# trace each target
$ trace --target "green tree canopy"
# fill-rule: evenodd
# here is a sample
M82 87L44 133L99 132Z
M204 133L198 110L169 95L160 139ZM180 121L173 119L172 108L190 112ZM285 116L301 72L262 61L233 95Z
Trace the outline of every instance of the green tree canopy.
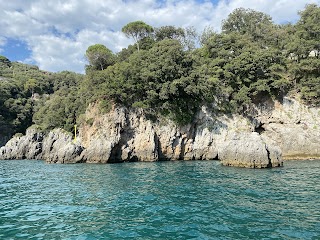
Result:
M211 37L215 34L215 33L214 29L210 26L207 26L200 35L199 37L199 41L202 47L203 46L204 46L210 38Z
M227 19L222 21L222 31L225 33L233 33L248 34L252 36L256 40L263 38L269 30L269 28L273 25L272 18L268 15L264 13L252 10L252 9L237 8L231 13L229 15Z
M31 92L32 97L33 96L35 91L37 90L38 84L36 79L31 78L29 79L28 79L24 85L24 90L27 91Z
M285 70L285 60L280 50L273 48L267 48L263 47L257 42L251 41L249 36L236 33L223 34L214 34L208 41L206 45L206 55L212 60L207 63L211 69L211 78L217 80L220 84L221 93L223 93L222 98L226 98L232 103L239 106L243 106L251 104L253 99L260 94L269 95L273 95L286 88L289 83L283 73Z
M11 61L7 58L4 56L0 55L0 65L5 65L3 66L10 67L11 65Z
M154 31L152 27L142 21L134 21L136 22L131 22L126 25L122 28L122 32L128 37L131 38L129 37L133 38L136 44L138 51L140 50L139 41L146 37L147 37Z
M289 70L293 79L296 90L306 102L313 105L320 104L320 28L319 24L320 18L320 8L315 4L306 5L305 9L299 12L300 18L296 25L289 25L287 31L288 33L286 49L287 53L291 60L289 63Z
M309 49L307 50L312 51L314 51L315 55L315 57L319 58L320 54L320 7L319 7L315 4L310 4L306 6L305 10L299 12L299 13L301 17L297 24L297 31L298 37L299 37L306 40L305 43Z
M96 70L103 70L107 68L109 66L115 63L115 56L110 49L109 49L105 46L101 44L94 44L96 45L89 46L87 50L86 51L86 57L91 67Z
M175 39L181 41L185 36L185 32L183 28L172 26L163 26L159 28L156 28L155 31L155 37L156 41L160 41L166 39Z

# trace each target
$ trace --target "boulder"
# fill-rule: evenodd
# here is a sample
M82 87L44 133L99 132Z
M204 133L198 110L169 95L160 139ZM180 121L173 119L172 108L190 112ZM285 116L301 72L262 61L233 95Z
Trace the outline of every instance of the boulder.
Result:
M30 128L26 130L26 135L22 136L15 136L7 142L5 146L0 148L0 159L5 159L9 160L14 159L39 159L42 151L42 143L44 136L43 132L39 132L36 128Z
M227 140L219 152L219 158L224 166L231 166L253 168L263 168L278 167L283 165L281 158L281 150L273 146L267 146L263 141L261 137L258 133L249 133L245 134L236 134L232 136L229 140Z
M52 163L75 163L82 162L81 154L83 150L83 148L78 142L74 142L72 134L69 133L61 129L55 129L46 136L43 141L43 145L41 157L47 161L45 162Z

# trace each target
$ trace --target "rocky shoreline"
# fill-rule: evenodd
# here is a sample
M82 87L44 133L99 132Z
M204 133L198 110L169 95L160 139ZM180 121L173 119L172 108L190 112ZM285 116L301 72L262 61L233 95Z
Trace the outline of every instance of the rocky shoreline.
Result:
M320 113L318 108L310 108L293 99L285 98L282 103L274 102L258 106L254 118L249 119L240 115L220 115L203 106L192 123L182 127L178 127L170 121L162 119L156 122L149 121L141 109L128 109L124 107L116 107L107 114L101 114L96 106L90 106L87 110L84 123L79 126L79 132L75 142L73 135L61 129L56 129L46 134L39 131L34 127L29 128L24 136L13 137L6 145L0 148L0 159L42 159L49 163L114 163L126 161L196 160L220 160L223 165L252 168L261 168L278 167L283 165L283 159L301 159L320 158L320 152L318 148L320 140L320 133L318 117Z

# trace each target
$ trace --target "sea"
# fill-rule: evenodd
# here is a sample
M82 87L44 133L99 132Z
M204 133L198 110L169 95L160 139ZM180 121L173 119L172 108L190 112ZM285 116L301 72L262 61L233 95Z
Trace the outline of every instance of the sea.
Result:
M112 164L77 164L73 165L47 164L43 161L27 160L0 161L0 240L33 239L66 239L70 240L119 239L230 239L320 239L320 161L285 161L284 167L271 169L247 169L222 166L219 161L185 161L143 162Z

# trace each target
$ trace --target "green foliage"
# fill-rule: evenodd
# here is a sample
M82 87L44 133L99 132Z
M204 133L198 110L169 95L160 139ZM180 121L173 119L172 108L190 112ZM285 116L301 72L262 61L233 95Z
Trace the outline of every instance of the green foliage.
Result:
M205 28L199 37L199 41L201 45L202 46L203 46L208 43L206 42L216 33L212 27L209 26Z
M137 48L135 46L131 45L130 44L127 48L123 48L118 54L117 52L117 62L121 62L127 60L136 50L137 52Z
M63 95L68 96L70 90L79 84L83 77L82 75L65 71L60 73L49 73L41 70L36 66L24 64L16 62L10 62L10 67L2 68L0 75L0 131L4 134L12 135L17 132L24 133L26 129L34 123L33 119L35 114L36 113L43 124L45 117L43 121L40 114L46 106L46 100L51 98L45 97L57 91L64 92ZM49 129L51 124L49 124L43 128ZM71 93L77 95L78 91L77 90ZM58 122L59 118L53 119L51 120ZM74 112L70 108L67 112ZM53 109L51 115L56 114ZM60 118L62 119L68 115L64 115Z
M283 73L286 67L284 57L281 51L272 47L266 48L256 42L251 40L250 36L237 33L222 34L214 34L207 42L205 48L209 59L208 64L213 70L211 78L216 79L220 84L221 93L224 93L224 97L240 106L249 105L254 97L262 93L266 95L270 95L277 94L280 90L285 90L288 83L285 81Z
M108 66L113 65L116 59L115 60L115 55L108 48L101 44L94 44L96 45L89 46L87 50L86 51L86 57L89 62L90 65L88 67L93 69L96 70L103 70L107 68Z
M0 55L0 66L3 67L11 67L11 61L7 58L4 56Z
M319 25L320 17L320 7L314 4L308 4L304 10L299 12L301 17L296 25L288 27L288 35L286 49L287 47L287 55L290 56L289 68L294 84L296 92L300 92L302 98L308 103L314 105L320 104L320 62L320 29Z
M168 26L156 28L153 35L153 28L141 21L129 23L121 29L126 35L134 39L136 45L130 45L115 55L106 47L100 44L91 45L85 53L89 63L85 75L65 71L57 73L50 73L40 70L35 66L11 61L4 56L0 56L0 131L6 134L23 133L31 124L38 124L44 131L59 127L71 132L75 123L85 122L83 113L90 103L96 103L102 113L108 112L113 106L118 104L134 108L143 108L146 115L155 120L161 115L183 125L191 122L196 113L203 104L209 105L218 112L232 113L236 112L245 113L252 105L269 98L275 99L287 94L298 94L307 104L320 105L320 30L319 25L320 9L316 4L311 4L298 14L302 17L296 24L276 25L268 15L253 10L240 8L231 13L223 22L222 33L216 33L210 28L205 29L199 39L201 47L197 48L198 35L193 27L183 28ZM86 124L93 124L94 119L89 119Z
M83 81L84 75L68 71L64 71L56 73L52 75L51 76L50 81L52 85L52 90L55 92L59 90L63 89L67 91L70 87L71 88L81 85L79 84Z
M77 119L85 110L88 105L87 97L89 96L80 88L85 80L83 75L65 71L58 73L54 74L54 78L53 83L54 94L48 96L44 96L38 103L35 110L35 114L33 116L33 122L38 125L44 130L50 130L59 127L71 132L73 128L77 121Z
M180 122L189 121L199 106L199 102L203 100L198 88L200 88L197 76L192 78L192 66L193 62L183 49L179 41L171 39L166 39L156 43L153 47L148 50L141 50L132 54L125 62L121 62L99 73L95 72L88 75L90 82L94 80L94 86L99 86L100 91L95 91L95 96L91 99L98 99L100 98L112 100L116 103L123 104L128 106L145 108L149 113L161 113L171 118Z
M108 100L104 99L101 99L103 100L100 100L99 107L101 113L107 113L111 110L112 106L112 102L111 104Z
M132 37L136 44L138 52L140 49L139 41L143 39L144 38L149 37L152 32L154 31L152 27L142 21L134 21L136 22L131 22L126 25L122 28L122 32L129 38Z
M195 27L191 26L186 28L185 29L185 35L183 39L183 45L185 49L190 51L195 49L197 42L199 38L198 34Z
M72 132L72 130L77 121L77 117L84 112L87 106L84 101L82 97L78 92L78 88L71 88L67 92L63 90L59 90L54 94L44 101L43 104L39 105L35 112L33 116L33 122L39 126L43 130L50 130L54 128L62 128L67 131Z
M319 58L320 44L320 27L319 23L320 19L320 7L319 7L315 4L310 4L306 6L305 10L299 12L301 18L297 24L296 29L297 27L297 35L301 38L305 40L307 45L308 46L310 51L315 50L316 54L316 57ZM308 54L310 53L309 51Z
M222 22L222 29L225 34L232 33L248 34L252 35L256 40L264 35L266 30L273 24L270 16L264 13L256 11L249 9L239 8L234 10L231 14L229 14L228 18Z
M172 26L163 26L159 28L156 28L155 31L155 37L156 41L161 41L165 39L173 39L181 41L185 38L185 32L183 28L179 28Z
M0 70L0 131L4 134L11 135L17 132L23 133L32 123L32 118L34 103L31 98L32 92L36 92L40 87L45 88L49 86L49 83L45 83L41 81L47 78L44 72L40 71L36 66L21 64L23 63L11 62L6 57L1 57ZM29 78L34 80L28 82Z
M320 105L320 58L310 57L305 59L302 59L298 62L292 62L290 70L294 78L296 91L301 93L301 97L309 104L314 105Z
M31 92L32 96L37 89L39 91L40 89L36 87L39 87L39 84L38 84L36 79L30 78L29 81L28 79L24 85L24 91L29 92Z

